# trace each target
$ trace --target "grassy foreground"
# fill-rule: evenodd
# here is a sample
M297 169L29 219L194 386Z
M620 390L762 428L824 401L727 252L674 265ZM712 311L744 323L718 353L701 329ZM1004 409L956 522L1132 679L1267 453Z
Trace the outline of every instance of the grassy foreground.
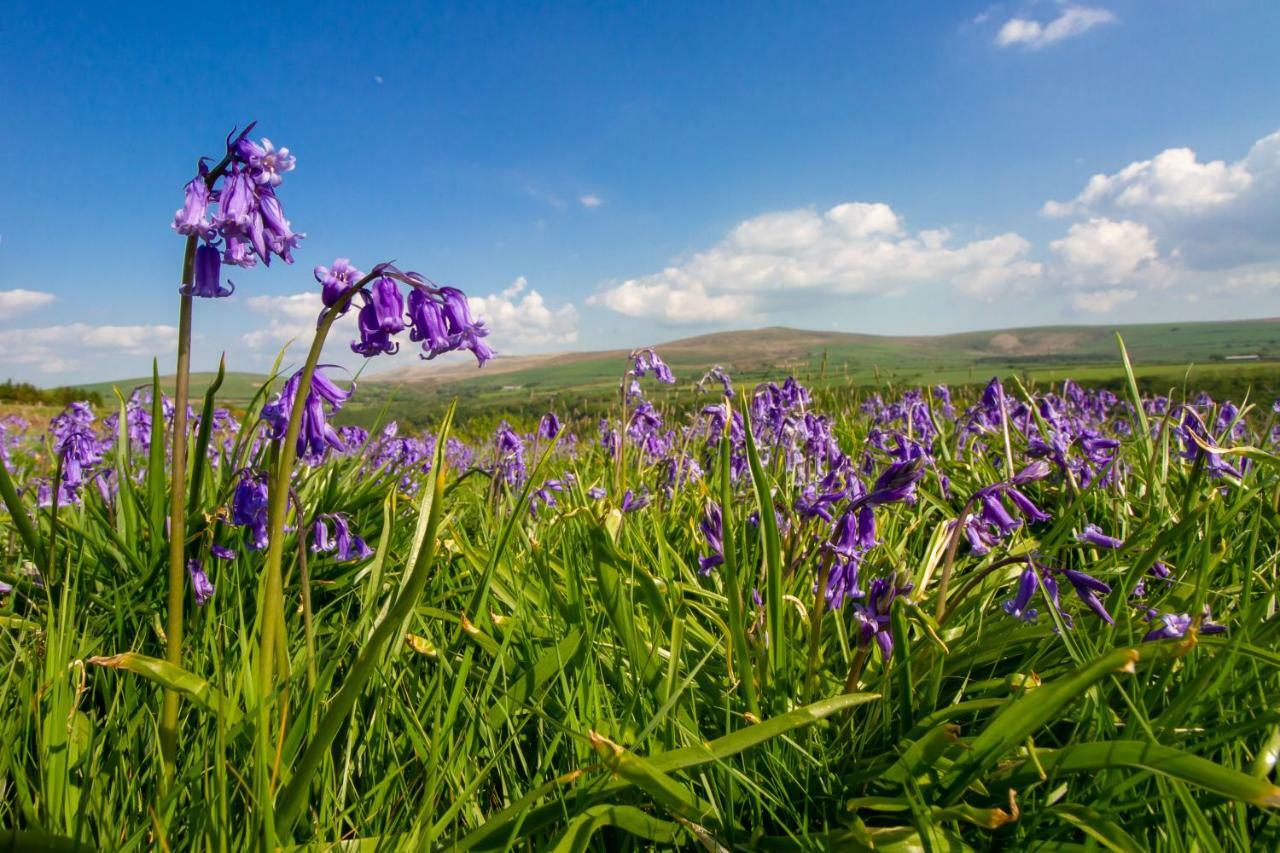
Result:
M286 536L283 602L268 595L239 490L274 451L256 427L265 395L251 399L240 422L216 418L212 392L193 438L189 542L214 589L191 588L181 667L164 662L166 489L163 408L139 398L96 414L102 457L78 493L42 500L40 485L59 478L55 440L11 422L0 436L18 511L0 523L0 845L71 849L559 849L1075 849L1275 849L1280 840L1274 767L1280 750L1279 461L1272 451L1272 408L1139 396L1133 374L1122 398L1053 386L1034 396L1018 387L878 400L834 388L809 400L785 386L706 395L707 413L684 415L631 398L598 435L508 431L475 448L435 436L344 433L348 450L298 468ZM182 695L177 768L171 780L162 771L158 719L163 686ZM278 605L284 630L275 647L283 671L268 703L257 672L263 617ZM314 525L340 512L370 547L367 557L325 547ZM840 525L869 509L873 537L846 548ZM1012 483L1046 518L1007 501ZM1007 523L984 499L1003 500Z

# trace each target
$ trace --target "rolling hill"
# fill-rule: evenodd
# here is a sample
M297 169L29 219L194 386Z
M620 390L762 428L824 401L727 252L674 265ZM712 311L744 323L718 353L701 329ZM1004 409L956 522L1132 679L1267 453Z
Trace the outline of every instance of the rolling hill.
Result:
M1042 383L1070 377L1085 381L1114 382L1121 374L1114 332L1122 333L1140 378L1165 387L1183 382L1189 364L1197 365L1188 382L1216 387L1227 381L1240 391L1252 384L1259 392L1274 393L1280 380L1280 319L1150 324L1118 326L1058 326L1006 329L935 336L889 336L800 330L780 327L713 333L655 345L681 381L670 393L685 393L712 365L721 365L741 384L796 374L815 384L862 385L986 381L990 376L1015 373ZM369 423L384 413L412 421L429 421L447 399L458 398L464 414L482 415L541 410L552 404L583 411L612 400L629 351L615 350L499 357L478 371L470 357L428 362L409 357L390 361L383 370L362 376L360 393L344 412L345 419ZM247 402L265 377L250 373L229 373L218 399L233 406ZM140 378L85 386L110 398L113 383L124 391L150 380ZM192 376L193 396L202 394L214 375L201 372ZM172 376L161 379L170 388Z

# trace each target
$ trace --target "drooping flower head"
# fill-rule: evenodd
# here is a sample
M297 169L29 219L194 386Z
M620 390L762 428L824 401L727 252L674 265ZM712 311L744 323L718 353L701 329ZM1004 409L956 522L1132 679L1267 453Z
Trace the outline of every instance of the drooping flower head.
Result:
M202 298L219 298L230 296L234 291L235 287L229 280L224 287L220 281L221 263L222 253L212 245L205 243L197 246L194 262L194 282L191 286L184 285L182 292Z
M267 138L258 143L248 138L252 123L243 133L228 139L226 157L212 170L204 158L199 162L196 176L184 188L184 206L174 215L173 228L180 235L201 239L201 248L221 252L221 263L251 268L260 260L268 266L273 255L292 264L292 251L305 236L292 230L275 190L281 184L283 174L294 169L295 159L286 149L277 149ZM184 294L208 298L225 296L232 292L218 284L218 272L206 251L197 261L192 281L181 283Z
M266 474L251 471L246 471L241 474L233 493L231 512L231 524L248 528L250 536L249 544L250 550L262 550L268 545L267 517L268 495L268 483Z
M202 560L198 558L192 558L187 561L187 569L191 582L196 606L203 606L215 594L215 589L204 569Z
M676 380L668 365L664 362L652 348L642 348L632 351L631 356L633 362L632 374L638 378L643 377L651 370L658 381L667 384L674 384Z
M704 511L704 516L699 526L706 541L707 547L710 553L699 558L699 572L704 575L708 575L724 562L723 549L723 525L722 512L718 503L708 502Z
M313 274L316 279L322 286L322 302L326 308L331 308L339 301L340 297L353 287L364 275L361 271L355 268L347 258L337 258L330 267L320 266L315 267ZM348 309L349 301L343 308L343 314Z
M542 416L539 422L537 433L539 437L549 440L553 439L560 433L562 426L560 420L553 412L548 412Z
M299 458L313 464L322 460L328 449L342 451L345 447L337 432L328 420L354 392L354 384L350 390L343 390L326 376L323 369L333 365L318 365L314 372L309 393L303 405L296 449ZM301 369L288 379L279 393L263 407L262 418L269 423L271 438L278 439L286 437L290 417L297 402L296 398L302 374Z
M355 559L364 559L374 554L361 537L352 533L350 526L350 517L345 513L334 513L317 517L314 522L311 548L312 552L334 552L337 560L343 562ZM334 536L330 535L329 523L333 524Z
M1113 550L1121 548L1124 544L1122 540L1105 534L1098 526L1090 523L1086 525L1083 531L1075 536L1078 541L1104 549Z

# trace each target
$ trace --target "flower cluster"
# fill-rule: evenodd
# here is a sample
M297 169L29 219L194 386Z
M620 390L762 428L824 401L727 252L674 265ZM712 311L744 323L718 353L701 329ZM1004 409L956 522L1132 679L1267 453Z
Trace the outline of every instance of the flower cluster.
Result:
M358 294L361 304L357 317L359 339L351 342L352 351L367 358L398 352L399 344L395 336L409 328L410 341L422 344L421 358L432 359L444 353L461 350L471 351L481 366L496 355L484 340L489 333L482 320L473 318L466 294L454 287L436 287L416 273L400 271L390 264L379 264L368 277L353 266L348 258L338 258L329 266L316 266L314 276L321 285L324 308L344 313ZM400 289L401 283L408 287L407 301Z
M345 513L339 512L330 514L317 516L313 523L311 548L312 552L334 553L337 560L341 562L357 559L363 559L372 555L372 551L361 537L352 533L350 526L350 517ZM331 536L330 525L333 531Z
M314 372L308 394L302 406L296 449L298 457L314 465L323 459L328 449L341 451L346 448L335 429L328 421L329 416L337 412L354 391L354 384L350 390L343 390L324 374L323 369L332 365L319 365ZM287 380L279 393L263 407L262 418L269 426L269 435L274 439L283 439L287 434L290 418L294 410L303 371L299 370Z
M273 255L290 264L293 260L292 253L305 235L293 232L276 193L284 174L295 167L295 159L286 148L277 149L268 138L257 142L248 138L251 125L237 136L228 138L226 154L221 163L211 169L204 158L199 162L197 175L186 185L184 206L176 212L172 226L179 234L200 240L195 252L192 281L183 282L182 290L185 294L207 298L226 297L234 291L233 283L221 284L221 264L227 264L245 268L255 266L259 260L268 266Z

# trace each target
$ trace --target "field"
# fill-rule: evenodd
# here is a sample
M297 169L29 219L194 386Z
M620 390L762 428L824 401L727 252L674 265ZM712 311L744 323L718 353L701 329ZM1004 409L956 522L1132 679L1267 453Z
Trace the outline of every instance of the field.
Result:
M416 391L410 426L326 430L325 422L357 408L380 412L405 375L363 382L349 401L304 370L259 392L254 376L193 377L195 417L177 431L160 382L96 410L72 406L43 426L0 420L0 550L0 828L0 838L26 849L712 849L1274 849L1280 841L1277 602L1280 477L1269 365L1169 368L1194 347L1208 360L1234 347L1261 347L1274 324L1258 322L1171 345L1168 330L1126 331L1130 352L1157 366L1132 371L1109 334L1076 343L1081 363L1052 363L1049 353L980 357L982 346L819 338L796 346L757 337L758 364L712 336L661 352L619 353L468 378L477 384L467 421L456 426L447 402L456 380ZM1195 392L1213 378L1255 386L1248 408ZM171 450L175 431L191 449L176 478ZM727 367L698 393L690 387L715 362ZM186 536L169 538L174 507Z

